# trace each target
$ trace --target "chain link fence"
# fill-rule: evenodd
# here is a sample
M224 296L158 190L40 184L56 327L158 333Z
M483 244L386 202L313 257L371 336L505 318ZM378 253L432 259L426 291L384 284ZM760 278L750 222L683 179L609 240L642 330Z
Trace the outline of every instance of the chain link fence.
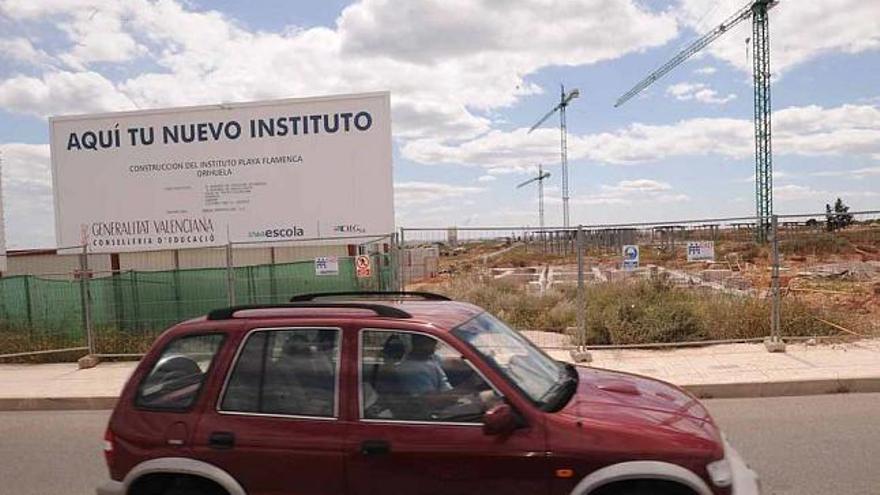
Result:
M758 225L752 217L704 219L537 229L526 227L402 228L402 244L409 249L437 249L437 277L416 277L426 269L401 269L406 287L443 292L488 308L521 330L543 330L569 336L566 346L615 347L638 346L702 345L711 342L815 339L880 335L880 211L777 215L775 224ZM757 242L759 230L767 234L768 243ZM557 337L548 336L551 346L560 345Z
M277 243L232 244L216 248L103 255L84 253L80 246L45 253L10 253L10 271L0 278L0 359L67 351L108 356L137 355L145 350L156 335L175 323L227 305L279 303L304 292L419 289L436 291L483 306L521 330L549 331L559 336L532 334L548 347L663 346L763 340L767 337L799 339L878 336L880 327L880 211L779 215L774 225L757 225L751 217L580 226L573 228L494 227L406 228L387 236ZM358 276L357 256L369 257L369 276ZM756 242L758 228L768 230L770 243Z
M60 249L54 253L13 254L9 263L28 273L0 276L0 360L58 352L86 352L103 358L142 354L158 334L177 322L203 315L215 308L233 305L283 303L294 295L312 292L386 290L397 288L397 249L392 236L276 243L232 243L224 247L109 255L85 254L82 248Z

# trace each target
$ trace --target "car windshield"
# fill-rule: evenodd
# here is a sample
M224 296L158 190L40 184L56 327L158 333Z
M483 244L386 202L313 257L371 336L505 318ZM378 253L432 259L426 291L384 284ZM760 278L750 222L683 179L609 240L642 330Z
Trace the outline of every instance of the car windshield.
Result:
M548 356L528 340L488 313L483 313L478 316L457 327L452 333L475 349L487 362L501 372L536 404L543 405L550 399L560 382L564 380L567 374L563 366Z

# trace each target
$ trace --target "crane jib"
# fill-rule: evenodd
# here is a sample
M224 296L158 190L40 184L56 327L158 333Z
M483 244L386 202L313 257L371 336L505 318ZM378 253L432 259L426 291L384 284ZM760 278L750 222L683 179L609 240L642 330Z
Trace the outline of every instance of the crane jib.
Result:
M757 5L765 6L768 10L778 4L778 0L756 0L743 7L710 31L694 41L668 61L652 72L620 97L613 106L618 107L625 103L683 62L707 46L740 22L751 17Z

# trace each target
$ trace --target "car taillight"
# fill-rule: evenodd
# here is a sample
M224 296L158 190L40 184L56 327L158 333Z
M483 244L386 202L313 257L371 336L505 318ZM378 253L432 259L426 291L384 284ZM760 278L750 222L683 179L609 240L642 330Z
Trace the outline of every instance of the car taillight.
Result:
M103 449L106 462L110 466L113 459L113 455L115 447L115 438L112 430L108 427L105 432L104 439L104 445Z

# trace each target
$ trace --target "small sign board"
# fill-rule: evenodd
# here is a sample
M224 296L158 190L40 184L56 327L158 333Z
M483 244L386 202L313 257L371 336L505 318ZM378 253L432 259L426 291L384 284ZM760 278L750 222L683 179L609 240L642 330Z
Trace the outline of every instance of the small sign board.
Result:
M356 269L356 274L358 278L367 278L372 276L372 269L370 257L365 255L357 256L355 261Z
M687 261L702 261L706 260L713 261L715 260L714 245L714 241L689 241L686 246L687 252Z
M334 256L315 257L315 274L318 276L334 276L339 275L339 267L338 258Z
M623 270L636 270L639 266L639 261L640 257L638 245L624 245L622 249L622 258L623 256L622 267Z

